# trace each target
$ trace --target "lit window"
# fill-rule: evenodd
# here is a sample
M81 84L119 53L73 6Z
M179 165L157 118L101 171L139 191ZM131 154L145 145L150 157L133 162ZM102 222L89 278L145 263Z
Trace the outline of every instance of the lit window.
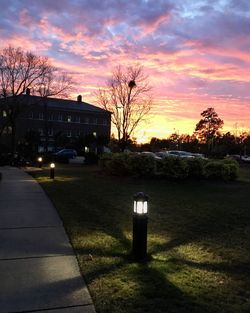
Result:
M96 137L97 137L97 133L95 132L93 132L93 136Z
M12 127L10 126L8 126L3 129L3 134L12 134Z
M4 109L3 111L2 114L3 112L3 117L7 117L7 113Z
M72 120L70 115L68 115L67 118L67 122L71 122Z

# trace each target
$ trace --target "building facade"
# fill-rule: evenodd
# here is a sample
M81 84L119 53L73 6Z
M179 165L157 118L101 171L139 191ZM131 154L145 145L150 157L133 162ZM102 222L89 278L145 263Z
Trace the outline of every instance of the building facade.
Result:
M38 152L56 151L59 147L62 148L67 144L73 144L81 139L83 143L85 138L90 138L95 139L102 138L108 141L110 137L111 121L111 113L98 107L82 101L82 97L78 96L76 101L66 99L48 98L33 96L28 93L26 95L22 95L15 99L14 105L18 106L19 111L15 123L15 141L17 146L24 145L28 145L30 141L37 142L37 148ZM0 127L2 130L2 135L0 138L0 143L7 146L11 145L11 137L12 129L11 124L8 124L8 116L6 106L1 105L2 100L0 98ZM7 102L11 103L10 97Z

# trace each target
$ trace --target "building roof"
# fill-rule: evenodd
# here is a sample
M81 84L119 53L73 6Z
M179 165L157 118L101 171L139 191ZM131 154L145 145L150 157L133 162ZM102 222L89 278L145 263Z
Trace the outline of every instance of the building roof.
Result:
M49 98L38 97L40 96L26 95L19 95L23 99L20 101L31 104L44 105L44 101L46 98L46 103L48 108L52 108L64 110L72 110L80 112L84 112L101 113L111 114L112 113L108 111L88 103L82 101L78 101L67 99L53 98L47 97Z

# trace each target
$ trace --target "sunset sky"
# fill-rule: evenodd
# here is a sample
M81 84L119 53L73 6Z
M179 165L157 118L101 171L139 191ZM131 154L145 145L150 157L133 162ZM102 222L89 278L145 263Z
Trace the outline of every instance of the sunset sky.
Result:
M202 111L212 106L225 123L224 130L239 131L250 128L250 0L129 0L11 0L0 0L0 49L10 44L49 57L54 65L70 72L78 83L74 95L82 94L84 101L95 104L94 91L100 87L104 86L114 67L119 64L126 65L136 63L143 65L153 88L154 103L149 121L134 134L141 140L153 137L163 138L176 131L180 133L192 133Z

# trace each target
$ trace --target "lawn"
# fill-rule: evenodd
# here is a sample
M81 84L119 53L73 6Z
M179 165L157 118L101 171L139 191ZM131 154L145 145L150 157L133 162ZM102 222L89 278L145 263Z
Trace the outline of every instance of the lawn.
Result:
M56 177L54 181L48 179L48 169L32 173L45 190L59 211L78 258L81 270L89 289L98 313L170 313L205 312L235 313L250 312L250 168L244 168L238 181L229 183L201 181L191 181L175 182L162 179L144 179L114 177L103 175L96 166L76 167L61 164L56 170ZM133 194L143 190L149 197L148 251L151 258L150 262L143 264L134 263L130 257L131 241Z

